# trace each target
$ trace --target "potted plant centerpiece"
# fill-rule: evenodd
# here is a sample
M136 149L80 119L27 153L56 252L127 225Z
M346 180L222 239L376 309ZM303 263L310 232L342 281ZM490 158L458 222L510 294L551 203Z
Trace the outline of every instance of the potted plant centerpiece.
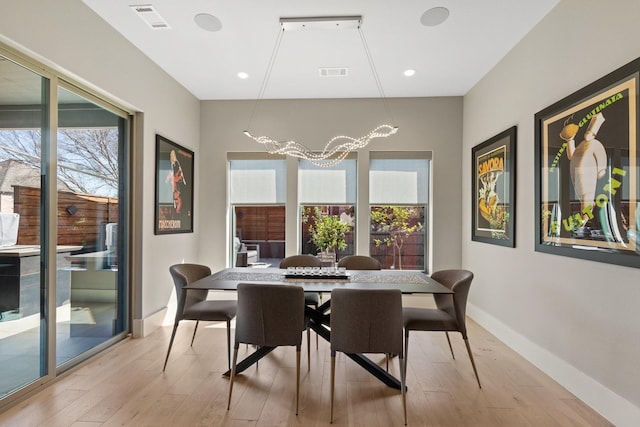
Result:
M338 250L343 250L347 248L346 235L351 226L346 222L342 221L339 216L326 214L319 207L315 207L313 213L313 220L309 228L310 237L312 242L319 249L318 256L324 265L333 266L336 261L336 254Z

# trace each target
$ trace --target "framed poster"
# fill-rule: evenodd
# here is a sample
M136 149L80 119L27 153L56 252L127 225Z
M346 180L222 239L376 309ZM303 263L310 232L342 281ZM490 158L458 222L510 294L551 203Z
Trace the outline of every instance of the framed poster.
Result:
M156 135L155 200L155 234L187 233L193 232L194 158L193 152L159 135Z
M515 214L516 140L517 128L514 126L472 148L472 240L510 247L515 247Z
M536 251L640 268L640 246L637 236L640 213L638 198L640 189L639 172L639 137L638 133L639 113L639 85L640 57L589 85L535 114L536 226Z

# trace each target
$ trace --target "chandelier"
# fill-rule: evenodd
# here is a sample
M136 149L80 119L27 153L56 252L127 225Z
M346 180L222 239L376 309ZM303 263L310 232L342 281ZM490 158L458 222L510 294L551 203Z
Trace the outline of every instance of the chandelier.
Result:
M291 156L306 160L317 166L324 167L334 166L347 157L349 153L367 146L372 139L379 138L385 138L396 133L399 128L389 124L381 124L363 136L355 137L344 135L339 135L330 139L321 151L311 150L303 144L294 140L278 141L265 135L259 136L253 135L248 129L243 132L246 136L263 145L268 153ZM250 117L247 128L249 128L254 115L257 104L263 97L281 42L284 32L291 31L313 29L357 29L360 36L367 59L382 101L388 114L389 110L386 104L384 93L367 44L361 29L361 16L348 16L344 17L281 18L280 19L281 28L266 71L259 94Z

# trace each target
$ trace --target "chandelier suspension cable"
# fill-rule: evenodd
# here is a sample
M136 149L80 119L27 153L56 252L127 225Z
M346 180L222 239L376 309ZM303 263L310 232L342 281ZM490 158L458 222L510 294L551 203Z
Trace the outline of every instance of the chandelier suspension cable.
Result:
M346 17L324 18L293 18L289 20L281 17L281 27L266 70L260 89L258 97L252 109L248 124L244 134L258 143L263 145L268 153L286 155L306 160L317 166L326 167L334 166L346 158L349 153L364 147L374 138L385 138L396 133L398 129L395 125L383 124L378 126L365 135L358 138L342 135L335 136L328 141L322 150L312 150L295 140L277 141L265 135L259 136L252 135L249 130L258 106L264 96L281 43L285 29L284 22L295 22L303 24L302 27L316 23L324 24L335 21L340 25L348 21L352 25L357 21L357 28L372 73L385 110L393 124L393 117L386 101L386 97L365 38L361 28L361 17Z
M245 133L249 130L259 102L262 100L275 62L275 59L278 53L281 43L282 38L284 33L284 28L281 27L279 30L275 45L272 51L267 68L267 69L263 78L258 96L253 106L248 123L246 129Z
M380 80L367 42L363 31L362 30L361 25L358 25L358 30L364 49L369 64L377 87L385 110L391 121L391 125L395 123L393 116L389 107L387 103L386 97Z

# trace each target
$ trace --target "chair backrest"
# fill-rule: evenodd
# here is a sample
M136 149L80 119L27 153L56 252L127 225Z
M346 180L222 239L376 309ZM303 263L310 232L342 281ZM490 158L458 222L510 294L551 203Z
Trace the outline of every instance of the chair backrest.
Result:
M235 342L264 346L295 345L299 348L302 338L302 332L305 328L304 315L304 292L302 287L290 285L278 285L243 283L237 285L237 304Z
M320 259L315 256L306 254L300 255L294 255L284 258L278 267L282 269L290 267L319 267L322 265Z
M397 289L354 289L338 288L331 291L331 316L330 320L331 332L331 351L333 356L338 351L349 353L394 353L403 356L403 328L401 291Z
M338 263L338 267L344 267L349 270L381 270L382 267L380 262L372 257L359 255L352 255L342 258Z
M183 291L183 287L202 278L211 275L211 271L209 267L204 265L203 264L178 264L171 266L169 270L174 282L177 301L176 320L182 319L183 314L185 309L200 301L204 301L207 297L208 292L206 289L200 290L191 290L188 292Z
M471 271L459 269L451 269L434 272L430 277L446 287L452 290L455 294L434 294L435 303L438 309L445 311L456 318L458 324L458 328L464 337L466 337L466 305L470 286L474 276Z

